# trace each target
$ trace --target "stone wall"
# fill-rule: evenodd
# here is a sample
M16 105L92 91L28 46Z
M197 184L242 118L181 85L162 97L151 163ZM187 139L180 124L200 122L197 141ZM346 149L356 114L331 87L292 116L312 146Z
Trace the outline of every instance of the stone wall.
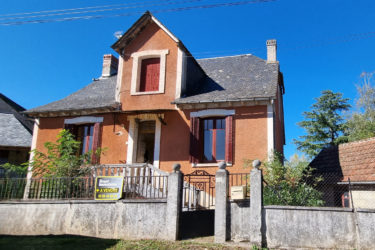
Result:
M262 184L261 171L257 169L253 169L251 173L251 193L250 200L238 200L234 201L225 199L221 200L216 199L216 208L215 215L225 216L227 223L220 227L226 226L226 231L228 235L227 240L232 240L236 242L245 241L249 242L249 246L253 245L264 246L271 248L311 248L348 249L375 249L375 209L359 209L327 207L304 207L282 206L262 206ZM220 194L216 193L216 197L220 196L225 197L228 196L224 193L230 191L224 187L227 175L216 174L216 192L225 192ZM224 239L223 228L218 228L215 224L215 239L218 243ZM224 171L219 169L218 173L222 173ZM222 202L221 206L217 203Z
M167 233L167 204L166 200L142 200L138 201L120 201L108 202L86 201L59 201L21 202L0 202L0 234L7 235L60 235L67 234L106 238L141 239L141 238L156 239L168 239L171 237Z

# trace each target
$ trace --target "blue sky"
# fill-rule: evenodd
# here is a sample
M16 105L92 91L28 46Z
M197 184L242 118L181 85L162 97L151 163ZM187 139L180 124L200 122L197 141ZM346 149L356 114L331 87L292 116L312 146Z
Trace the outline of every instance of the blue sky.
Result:
M3 19L5 14L117 4L149 5L163 3L147 0L131 1L109 0L16 0L2 0L0 12L0 92L4 94L26 108L36 107L62 98L90 83L92 78L101 76L102 54L113 53L110 47L116 40L113 34L117 31L126 31L146 9L159 11L154 15L183 42L196 58L202 58L250 53L266 59L266 40L276 38L278 43L278 58L284 77L286 92L284 99L286 138L285 152L287 157L297 151L291 141L304 133L295 123L302 120L302 112L307 111L321 91L327 89L341 92L353 101L356 96L355 84L359 82L361 71L375 71L375 1L367 0L280 0L229 7L209 8L167 12L159 10L218 3L235 2L237 0L198 0L191 2L180 0L170 1L169 5L159 6L147 6L102 13L89 13L89 15L131 13L127 16L51 23L4 26L1 23L12 21Z

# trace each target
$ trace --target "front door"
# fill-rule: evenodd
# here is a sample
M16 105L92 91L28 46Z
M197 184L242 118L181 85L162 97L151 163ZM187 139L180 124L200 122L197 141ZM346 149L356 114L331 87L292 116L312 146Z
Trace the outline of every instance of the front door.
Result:
M153 164L154 160L154 156L155 134L155 121L140 121L138 127L138 135L137 144L136 159L136 163L146 163Z

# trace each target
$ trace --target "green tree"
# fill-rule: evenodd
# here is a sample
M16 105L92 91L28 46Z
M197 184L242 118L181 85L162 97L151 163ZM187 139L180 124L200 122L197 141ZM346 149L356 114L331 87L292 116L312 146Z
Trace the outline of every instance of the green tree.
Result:
M266 184L263 190L263 199L264 205L281 205L304 206L320 206L324 205L324 201L322 199L322 193L316 190L316 185L323 179L320 177L313 176L313 169L308 166L308 161L303 157L298 157L298 155L293 156L290 161L282 161L282 157L276 153L275 156L272 160L264 163L262 167L264 180Z
M46 153L41 152L37 150L33 150L34 157L29 164L32 166L33 176L73 177L85 176L90 172L94 157L98 158L103 150L99 148L94 152L90 151L84 154L79 154L80 142L75 140L73 135L67 130L63 130L58 134L56 143L48 142L45 143Z
M335 93L330 90L325 90L320 97L314 99L317 101L311 106L311 111L303 112L304 120L298 123L299 126L305 129L306 135L300 136L298 141L295 138L294 142L299 150L307 154L308 156L313 157L317 155L325 146L334 145L347 141L347 137L344 135L347 125L341 113L347 110L351 107L348 103L348 99L343 97L341 93Z
M361 76L361 83L357 86L358 98L356 103L357 111L353 113L351 117L348 122L348 133L349 141L354 141L368 138L375 137L375 86L372 85L374 72L370 73L363 72Z
M19 178L24 177L26 176L28 167L28 163L16 164L9 163L5 163L5 164L0 165L0 167L4 168L5 172L5 176L6 178L19 177Z

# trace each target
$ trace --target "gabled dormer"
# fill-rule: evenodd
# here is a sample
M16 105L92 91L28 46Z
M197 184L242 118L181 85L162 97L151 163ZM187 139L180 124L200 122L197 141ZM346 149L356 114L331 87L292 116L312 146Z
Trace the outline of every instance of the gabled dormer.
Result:
M163 25L152 15L148 11L111 47L119 53L120 59L116 91L116 100L122 104L122 111L145 110L171 110L176 108L172 103L177 98L181 97L187 90L186 83L187 79L186 75L187 67L195 67L198 80L206 75L195 60L180 41ZM196 81L190 81L192 86Z

